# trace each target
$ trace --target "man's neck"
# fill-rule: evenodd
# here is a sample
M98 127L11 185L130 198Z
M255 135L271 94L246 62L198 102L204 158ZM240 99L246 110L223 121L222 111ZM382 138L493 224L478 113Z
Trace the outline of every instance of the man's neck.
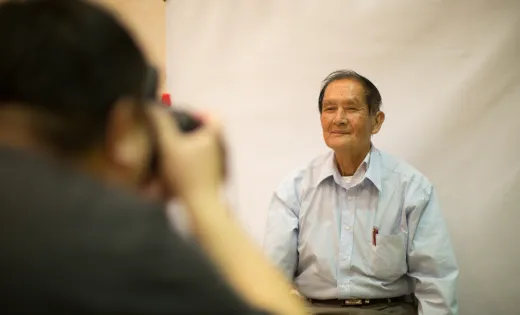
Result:
M4 147L8 147L29 152L40 155L47 156L60 161L60 163L68 164L72 167L103 177L106 169L101 150L90 150L79 156L67 156L52 147L43 141L42 137L38 136L35 127L35 121L43 118L33 111L28 110L21 107L7 107L0 109L0 124L3 128L0 128L0 145Z
M369 152L371 148L370 144L365 147L358 150L335 151L335 159L336 165L341 176L352 176L356 171L362 163Z
M110 163L110 159L106 154L105 150L98 146L80 153L73 154L62 152L51 145L46 143L43 138L38 136L35 126L37 119L45 119L37 112L31 111L21 107L12 106L14 107L5 107L0 109L0 146L31 152L31 153L49 157L80 171L86 173L103 181L116 183L121 186L131 186L132 181L122 174L125 170L118 168L116 164Z
M112 181L119 182L117 177L107 165L105 160L102 155L102 152L94 151L86 152L82 157L70 157L60 154L44 144L35 137L21 133L9 132L2 130L0 133L0 146L2 147L25 151L34 154L48 157L59 162L61 164L68 165L72 168L104 181L108 182ZM125 186L124 182L120 183Z

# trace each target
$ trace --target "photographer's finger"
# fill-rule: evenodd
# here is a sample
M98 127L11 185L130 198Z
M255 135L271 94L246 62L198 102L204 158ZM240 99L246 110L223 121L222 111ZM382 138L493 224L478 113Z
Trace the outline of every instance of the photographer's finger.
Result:
M195 133L199 135L200 135L204 134L216 138L220 136L222 132L222 126L219 120L213 116L212 116L208 114L201 115L203 114L197 114L197 118L201 120L202 124L201 128Z
M162 144L171 143L172 138L177 138L181 136L181 132L178 127L175 123L167 109L162 108L157 106L153 106L148 110L159 142Z

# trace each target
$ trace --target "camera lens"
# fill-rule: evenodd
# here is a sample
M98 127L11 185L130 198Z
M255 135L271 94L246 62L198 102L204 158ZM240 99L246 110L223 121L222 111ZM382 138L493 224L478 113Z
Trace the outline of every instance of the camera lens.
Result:
M175 110L171 111L171 112L180 130L185 133L193 131L200 127L202 125L201 121L196 118L192 115L186 112Z

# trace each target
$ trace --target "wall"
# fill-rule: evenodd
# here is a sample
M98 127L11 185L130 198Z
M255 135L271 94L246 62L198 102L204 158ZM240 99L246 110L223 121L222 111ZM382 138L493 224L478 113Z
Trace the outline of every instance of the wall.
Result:
M424 1L406 0L386 1L352 0L305 1L299 0L233 1L177 0L167 2L168 66L167 84L176 101L216 112L224 121L232 156L233 183L231 190L237 214L253 237L262 243L266 210L273 190L283 177L326 149L322 142L317 104L320 81L334 69L353 68L371 79L381 90L387 118L381 132L373 139L377 147L406 159L428 176L438 189L443 211L449 225L461 269L460 288L461 314L518 314L517 300L520 295L520 288L516 276L520 270L520 251L517 244L520 218L520 61L520 0L494 0Z

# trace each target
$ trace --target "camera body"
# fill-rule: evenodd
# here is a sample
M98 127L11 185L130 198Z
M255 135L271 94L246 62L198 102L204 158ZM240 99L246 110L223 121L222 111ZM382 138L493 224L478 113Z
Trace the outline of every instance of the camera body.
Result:
M158 81L158 72L155 67L149 66L147 77L143 94L146 102L151 103L152 106L165 106L170 105L158 101L157 93ZM168 108L168 109L180 130L184 133L188 133L197 129L202 125L201 121L197 119L192 115L187 112ZM157 176L159 169L159 149L157 143L157 138L156 131L152 125L150 125L151 150L152 154L148 168L148 173L146 176L145 181L152 179Z
M171 110L171 114L173 118L176 122L179 128L182 132L186 133L194 131L200 127L202 126L202 122L189 113L184 111L176 110Z

